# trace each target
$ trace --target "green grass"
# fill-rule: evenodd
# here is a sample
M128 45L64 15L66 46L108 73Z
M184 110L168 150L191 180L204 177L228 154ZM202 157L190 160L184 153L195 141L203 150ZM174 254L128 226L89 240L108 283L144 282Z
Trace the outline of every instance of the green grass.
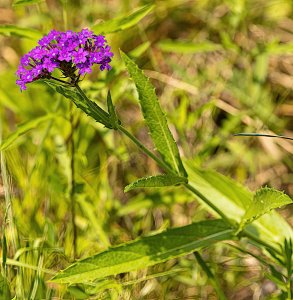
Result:
M111 90L112 98L123 124L150 149L154 147L145 127L137 102L134 86L128 78L119 54L119 48L131 55L151 79L167 117L171 131L185 160L204 168L212 168L241 182L253 190L266 185L282 190L292 196L293 144L287 140L232 136L239 132L259 132L292 136L292 88L287 82L292 74L289 61L292 55L292 2L283 0L231 1L123 1L45 1L27 6L11 6L10 1L2 1L8 19L0 19L1 23L15 25L29 30L8 36L0 36L0 135L4 140L24 122L30 122L51 114L57 117L38 124L16 138L9 148L1 153L0 212L1 239L0 254L3 267L0 277L0 299L8 288L15 299L116 299L217 299L212 283L192 254L137 271L118 275L91 285L65 286L49 282L51 275L73 263L71 208L72 161L71 140L75 143L74 163L77 239L76 256L83 259L109 247L171 227L181 226L211 218L210 213L181 188L136 190L124 194L124 187L138 178L161 173L156 164L143 154L129 141L114 131L110 131L75 109L73 120L70 120L70 102L41 82L31 84L26 92L21 93L15 83L15 73L20 57L35 45L38 31L44 34L53 28L78 30L129 12L145 4L155 4L155 9L135 26L116 33L107 34L107 39L114 51L113 70L107 74L100 73L97 69L80 84L88 96L106 109L107 89ZM252 299L254 295L262 295L263 299L282 299L280 285L272 284L268 266L261 264L246 252L241 252L230 244L217 244L200 251L200 256L212 271L228 299ZM242 240L238 246L261 258L264 253ZM292 206L281 211L292 225ZM5 238L8 246L5 256Z

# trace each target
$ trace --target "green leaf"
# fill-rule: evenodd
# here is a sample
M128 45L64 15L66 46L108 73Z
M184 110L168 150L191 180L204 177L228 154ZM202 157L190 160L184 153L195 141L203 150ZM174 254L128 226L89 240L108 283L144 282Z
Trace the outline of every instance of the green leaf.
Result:
M253 193L249 191L243 186L229 178L214 171L208 170L203 170L195 166L190 163L186 163L185 165L189 178L189 184L195 188L224 213L229 218L240 224L242 217L248 209L253 200ZM276 212L274 210L269 214L264 215L251 224L248 225L244 230L270 244L279 248L279 244L283 242L286 238L293 238L293 231L290 225ZM198 197L198 201L202 203L210 213L214 214L214 211L201 200Z
M221 220L210 220L196 223L182 227L170 229L157 235L146 237L127 243L117 246L93 256L82 260L70 266L53 277L51 281L61 283L81 283L108 276L148 267L168 260L188 254L203 247L209 246L214 243L233 238L233 230Z
M36 40L40 39L43 35L42 33L36 30L25 28L20 27L12 25L0 25L0 35L10 36L14 36L32 39L32 40Z
M125 54L121 52L122 57L125 63L129 73L135 84L139 95L139 99L144 118L149 128L152 139L158 151L161 155L168 166L178 174L186 177L187 175L180 158L178 148L167 124L166 118L162 111L157 97L155 93L155 90L149 80L133 61Z
M124 191L127 192L134 189L139 188L160 187L177 185L183 183L187 183L187 178L179 176L169 175L171 174L167 174L165 175L160 175L152 176L141 178L125 187Z
M14 0L12 6L16 7L19 6L24 6L36 4L43 2L45 1L43 0Z
M206 41L207 42L196 43L187 41L169 40L162 40L164 41L160 41L157 45L161 50L165 52L182 53L188 54L189 53L196 53L209 52L218 50L223 49L221 45Z
M0 151L6 150L13 145L17 138L26 133L30 130L35 128L39 126L42 123L52 119L56 118L56 115L52 114L47 114L49 115L42 116L21 124L19 124L17 130L10 135L4 140L0 146Z
M131 14L127 16L120 17L109 20L99 24L95 25L91 28L94 32L96 34L103 34L115 32L127 29L135 25L143 18L147 15L154 9L154 5L146 5L135 11Z
M3 251L2 256L2 268L4 269L6 268L7 252L7 244L6 235L4 231L2 238L2 253Z
M293 43L279 44L278 44L274 42L268 45L267 46L265 50L270 55L277 55L292 54L293 52Z
M265 187L257 190L250 205L247 210L242 219L240 228L244 228L242 227L274 209L292 203L292 199L288 196L282 192L271 188Z
M110 119L112 126L113 129L117 129L121 122L118 117L116 113L115 108L113 104L111 94L108 90L107 99L108 112L110 116Z
M91 117L96 121L103 124L104 125L108 128L113 128L111 123L109 114L106 112L101 108L94 102L90 100L83 94L78 93L74 88L65 87L57 84L52 84L52 82L45 81L48 85L55 89L56 91L75 103L76 106L80 109L84 111L87 115Z

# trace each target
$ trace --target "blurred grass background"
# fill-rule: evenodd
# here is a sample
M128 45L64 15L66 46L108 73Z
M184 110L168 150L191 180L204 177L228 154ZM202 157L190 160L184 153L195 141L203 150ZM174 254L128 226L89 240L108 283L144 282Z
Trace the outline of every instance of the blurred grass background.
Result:
M113 70L107 74L95 71L81 83L87 94L104 106L107 90L110 89L121 120L140 139L153 149L139 109L133 86L127 76L119 57L119 48L132 55L152 80L182 154L190 163L217 170L254 190L258 187L266 185L280 189L293 196L293 145L289 140L243 137L233 137L234 132L262 132L293 136L293 2L289 0L155 1L85 1L47 0L34 5L13 7L11 1L0 0L0 24L12 24L46 33L53 28L59 30L78 30L118 16L128 14L137 7L151 3L155 4L155 10L137 25L125 31L107 35L107 39L114 51ZM18 139L2 156L0 190L0 224L2 232L5 227L4 216L11 199L13 215L10 230L6 231L8 246L8 275L11 294L23 299L87 299L88 295L95 299L216 299L213 289L192 256L157 265L149 269L120 276L92 287L64 287L46 283L52 272L68 266L72 256L72 229L70 223L70 201L69 188L71 177L69 103L43 84L37 82L30 85L28 90L21 93L15 83L15 72L21 56L36 45L36 40L14 36L0 36L0 135L4 138L17 129L18 124L50 113L58 114L58 118L44 122ZM77 215L76 220L78 231L78 257L88 256L106 248L170 226L179 226L210 217L190 195L179 189L135 191L124 195L123 188L138 177L159 173L157 166L120 135L104 128L75 109L74 125ZM265 277L266 271L256 260L222 244L203 252L205 258L215 270L229 299L278 299L278 288ZM289 222L293 224L292 207L281 212Z

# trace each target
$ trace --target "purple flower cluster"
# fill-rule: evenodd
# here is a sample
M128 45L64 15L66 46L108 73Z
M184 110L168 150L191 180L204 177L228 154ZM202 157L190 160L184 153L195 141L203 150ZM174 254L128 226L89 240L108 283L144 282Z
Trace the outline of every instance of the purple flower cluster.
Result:
M22 57L19 67L16 73L18 77L17 83L23 91L26 89L26 84L41 78L51 79L52 77L51 73L57 68L61 71L64 76L70 78L72 84L76 83L81 75L87 73L91 73L93 64L100 64L100 70L109 70L112 68L109 64L113 55L110 48L106 43L105 37L102 35L96 35L91 31L87 29L84 29L80 32L75 32L71 31L61 32L54 30L51 31L38 42L38 46L33 49Z

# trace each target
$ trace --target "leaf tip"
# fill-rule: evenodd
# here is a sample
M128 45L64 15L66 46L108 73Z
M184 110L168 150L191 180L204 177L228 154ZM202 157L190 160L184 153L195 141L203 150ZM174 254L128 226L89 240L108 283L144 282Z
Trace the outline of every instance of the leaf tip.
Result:
M127 185L126 187L125 185L124 192L125 193L126 193L130 191L131 189L132 191L131 185Z

